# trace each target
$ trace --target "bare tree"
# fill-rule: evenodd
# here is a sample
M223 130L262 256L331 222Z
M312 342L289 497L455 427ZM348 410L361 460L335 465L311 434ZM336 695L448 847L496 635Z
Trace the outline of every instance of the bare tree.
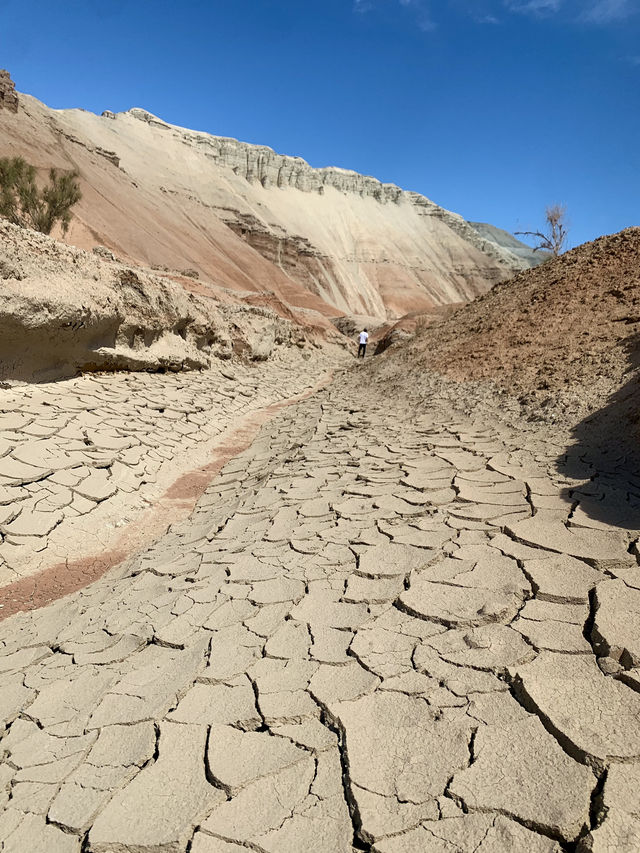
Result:
M556 257L561 253L565 245L568 233L568 227L566 221L566 206L557 203L546 207L545 214L546 225L545 232L537 231L521 231L515 232L515 234L533 237L538 240L538 245L534 247L534 251L542 250L550 252Z

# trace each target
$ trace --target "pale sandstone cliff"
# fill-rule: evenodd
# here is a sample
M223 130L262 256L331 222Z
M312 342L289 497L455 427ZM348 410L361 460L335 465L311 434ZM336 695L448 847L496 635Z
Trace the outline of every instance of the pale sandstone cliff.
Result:
M326 315L361 314L387 319L425 308L472 299L525 263L507 248L485 239L459 216L441 208L424 197L352 172L336 168L314 169L300 158L281 156L270 149L172 126L139 109L99 116L80 110L53 111L30 96L21 95L19 112L1 114L0 155L20 154L41 168L78 168L84 192L67 239L83 249L104 243L125 259L175 270L193 268L210 283L235 290L273 293L289 305L318 310Z

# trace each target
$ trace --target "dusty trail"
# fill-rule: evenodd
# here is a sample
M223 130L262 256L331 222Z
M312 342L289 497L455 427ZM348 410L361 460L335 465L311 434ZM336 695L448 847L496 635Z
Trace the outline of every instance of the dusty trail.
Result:
M628 544L634 534L593 520L589 502L606 498L586 459L581 481L557 473L558 447L493 424L459 418L434 394L424 412L370 386L360 367L308 399L279 412L248 447L224 465L190 514L120 569L42 609L14 615L0 624L0 744L4 755L0 791L2 853L46 850L55 853L187 853L296 853L307 848L322 853L486 853L635 850L640 846L640 701L639 690L640 571Z

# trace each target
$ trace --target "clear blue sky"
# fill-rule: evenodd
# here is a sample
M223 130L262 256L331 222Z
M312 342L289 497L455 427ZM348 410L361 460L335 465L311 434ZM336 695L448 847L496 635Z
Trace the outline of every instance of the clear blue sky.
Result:
M0 0L0 64L10 69L19 90L31 93L53 107L82 107L95 112L143 107L172 123L268 145L283 153L301 155L314 166L335 165L350 168L422 193L471 220L487 221L513 231L541 226L545 204L557 201L568 205L572 245L640 223L640 0L182 0Z

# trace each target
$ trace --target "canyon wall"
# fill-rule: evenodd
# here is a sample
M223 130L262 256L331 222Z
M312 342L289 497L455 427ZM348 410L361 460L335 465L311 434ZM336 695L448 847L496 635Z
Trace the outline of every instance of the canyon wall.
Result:
M229 294L204 286L186 276L171 276L120 263L104 246L90 253L0 219L0 283L3 292L0 307L0 381L50 381L73 376L80 372L126 370L160 372L204 369L238 355L247 363L276 358L292 347L308 360L316 346L344 345L344 339L320 313L287 308L274 298L258 300L255 294Z
M273 150L170 125L141 109L97 115L81 110L52 110L29 95L21 95L17 113L3 111L0 156L20 155L43 171L53 167L79 170L83 193L66 240L83 249L104 244L122 260L170 271L195 270L203 284L240 293L271 293L288 305L332 316L356 314L391 320L410 311L470 300L530 262L478 232L460 216L443 209L425 197L338 167L315 169L300 158L278 155Z

